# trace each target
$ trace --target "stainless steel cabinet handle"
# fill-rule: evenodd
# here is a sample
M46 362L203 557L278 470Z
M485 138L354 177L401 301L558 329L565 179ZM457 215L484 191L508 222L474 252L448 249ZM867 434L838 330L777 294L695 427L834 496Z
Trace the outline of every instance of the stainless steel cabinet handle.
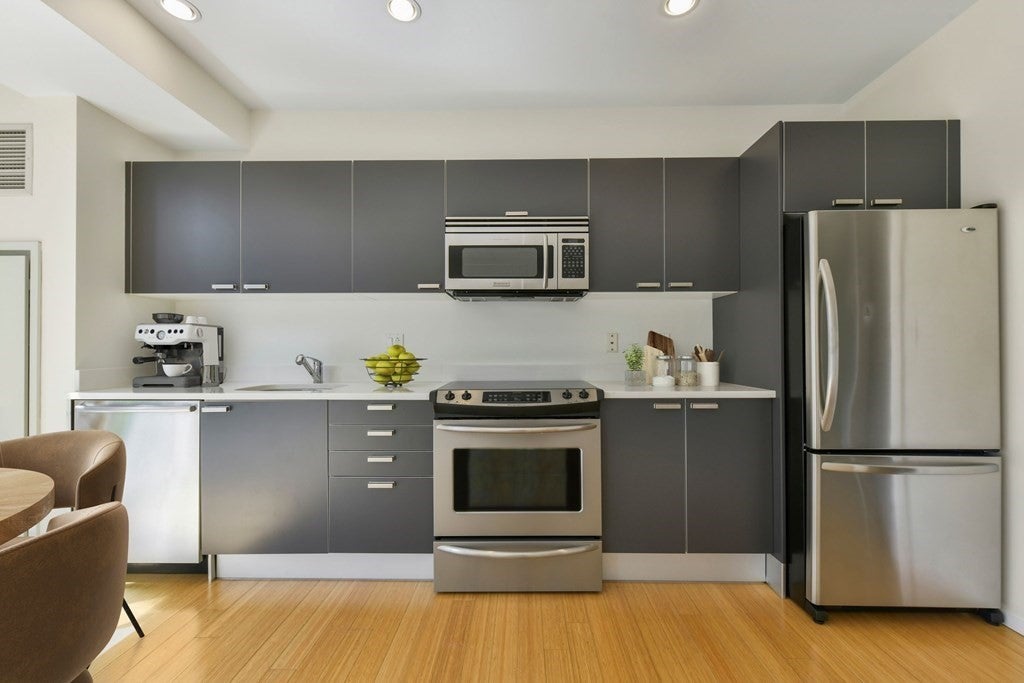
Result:
M456 555L472 557L498 559L532 559L565 556L585 553L597 550L599 546L595 543L581 546L576 546L539 551L505 551L478 549L451 545L440 545L436 547L438 551Z
M995 464L962 464L923 466L901 465L884 465L826 462L821 465L822 470L842 473L896 475L961 475L993 473L999 471L999 466Z
M692 288L695 284L692 282L669 282L669 288Z
M636 282L636 289L661 289L661 282Z
M417 290L440 290L441 288L440 283L417 283Z
M395 404L368 404L366 407L367 411L391 411L395 410L396 406Z
M900 206L903 202L902 198L879 198L877 199L872 199L870 203L871 206Z
M367 489L393 489L397 486L395 481L371 481L367 483Z
M396 461L396 456L392 455L387 455L385 456L367 456L367 463L392 463Z
M369 430L365 433L369 437L391 437L395 435L395 430Z
M864 204L864 200L861 198L849 198L845 199L832 199L832 207L843 206L859 206Z
M694 410L715 410L719 409L719 403L691 403L690 408Z
M214 291L237 291L237 285L233 283L216 283L211 285L211 289Z
M597 428L597 424L583 424L543 427L476 427L457 425L440 424L435 427L441 431L468 433L491 434L535 434L571 432L591 430Z
M228 405L224 405L220 406L204 406L200 409L202 413L227 413L232 411L232 406Z
M656 410L682 410L682 404L678 403L654 403L652 407Z
M267 291L270 287L269 283L247 283L243 285L243 290L248 291Z
M131 406L115 407L93 406L78 404L75 407L75 412L82 414L114 414L137 413L147 413L151 414L158 413L164 414L196 412L197 408L195 405L176 407L146 406Z
M828 335L827 342L828 375L826 385L826 394L821 413L821 429L826 432L830 431L835 413L838 392L839 352L839 339L837 301L835 283L828 260L823 258L819 262L819 273L825 295L825 309Z

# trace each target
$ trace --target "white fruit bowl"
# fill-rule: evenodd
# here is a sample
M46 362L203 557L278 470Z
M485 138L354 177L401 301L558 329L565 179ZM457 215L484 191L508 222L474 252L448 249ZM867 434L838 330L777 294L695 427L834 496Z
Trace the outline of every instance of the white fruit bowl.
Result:
M412 381L414 377L421 369L421 363L428 359L418 357L407 359L381 359L369 357L361 359L371 380L386 387L399 387Z

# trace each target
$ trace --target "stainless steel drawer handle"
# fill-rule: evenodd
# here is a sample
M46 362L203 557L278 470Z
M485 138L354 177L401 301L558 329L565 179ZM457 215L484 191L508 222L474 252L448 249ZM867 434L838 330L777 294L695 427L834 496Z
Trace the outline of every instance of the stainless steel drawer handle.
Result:
M220 406L204 406L200 409L202 413L227 413L232 411L232 406L228 405L224 405Z
M669 282L669 288L690 288L694 287L694 282Z
M395 481L371 481L367 483L367 489L393 489L397 486Z
M386 456L367 456L366 463L392 463L396 461L396 456L392 455L388 455Z
M145 406L127 406L121 407L105 406L91 406L78 404L74 406L76 412L82 414L120 414L131 413L166 414L195 412L198 407L194 405L177 407Z
M691 403L690 408L694 410L715 410L719 409L719 403Z
M590 424L541 427L475 427L456 425L440 424L435 427L441 431L465 433L490 434L536 434L573 432L590 430L598 428L596 424Z
M369 437L391 437L395 435L395 430L369 430L365 433Z
M535 559L566 556L586 553L595 551L600 547L597 543L580 546L575 546L539 551L508 551L488 550L449 545L440 545L436 547L438 551L456 555L480 558L503 559Z
M270 289L269 283L247 283L243 285L243 290L248 291L266 291Z
M865 474L900 475L968 475L993 473L999 471L999 466L995 464L961 464L928 466L859 464L847 463L826 462L821 465L821 470L842 473Z
M903 202L902 198L879 198L877 199L872 199L870 203L871 206L900 206Z
M661 289L661 282L636 282L636 289Z
M859 206L864 204L863 198L848 198L844 199L832 199L832 207L843 206Z
M424 291L440 290L441 288L439 283L417 283L417 290Z
M682 409L682 404L678 403L654 403L652 407L656 410L678 410Z
M237 285L232 283L216 283L211 285L211 289L214 291L237 291Z
M367 411L392 411L396 409L396 404L368 404L366 407Z

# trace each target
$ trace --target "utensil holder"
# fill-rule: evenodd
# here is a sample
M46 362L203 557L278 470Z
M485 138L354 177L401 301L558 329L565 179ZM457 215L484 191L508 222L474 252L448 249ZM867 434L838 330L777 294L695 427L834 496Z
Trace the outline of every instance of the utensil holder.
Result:
M700 386L707 387L719 386L719 363L717 362L696 362L697 370L700 376Z

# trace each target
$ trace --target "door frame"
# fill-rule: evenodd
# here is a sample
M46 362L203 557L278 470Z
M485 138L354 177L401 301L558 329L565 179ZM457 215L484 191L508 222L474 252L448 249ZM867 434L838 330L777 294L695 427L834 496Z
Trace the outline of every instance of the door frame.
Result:
M0 241L0 255L23 256L27 261L28 292L27 329L27 352L25 361L27 374L27 435L39 434L40 404L40 304L41 300L40 293L40 242L12 242Z

